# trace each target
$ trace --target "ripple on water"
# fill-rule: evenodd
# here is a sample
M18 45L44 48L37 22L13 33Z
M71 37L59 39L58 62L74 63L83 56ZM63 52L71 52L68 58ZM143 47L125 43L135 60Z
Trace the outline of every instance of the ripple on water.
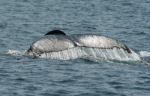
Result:
M105 62L107 61L94 62L91 60L80 59L65 61L42 59L35 59L22 56L19 52L17 56L4 55L3 53L10 49L19 50L24 50L28 49L30 45L36 38L40 37L48 31L55 29L60 29L64 31L68 34L87 33L96 33L107 36L117 38L121 41L125 42L128 46L136 50L136 51L143 50L150 52L149 41L150 36L149 17L150 4L149 0L81 0L23 0L1 0L0 7L0 33L1 31L0 38L0 96L149 96L150 94L150 70L149 72L150 67L140 62ZM149 62L150 58L149 57L144 59ZM143 54L147 56L147 52ZM11 51L12 53L15 51Z

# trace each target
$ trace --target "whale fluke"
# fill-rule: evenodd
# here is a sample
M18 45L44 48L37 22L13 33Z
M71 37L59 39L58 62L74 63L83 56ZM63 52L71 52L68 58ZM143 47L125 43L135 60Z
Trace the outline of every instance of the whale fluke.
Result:
M121 42L118 40L105 36L104 36L97 34L89 34L91 33L85 34L78 34L66 35L63 31L57 30L53 30L51 31L50 31L40 38L33 42L29 49L28 49L26 53L31 56L35 57L44 58L59 59L66 60L80 58L94 58L99 60L99 59L118 60L122 61L131 60L141 60L140 56L137 54L125 44Z
M57 52L62 50L66 50L70 48L72 48L76 46L74 42L73 43L71 39L70 41L70 38L66 35L46 35L44 36L38 40L32 43L31 47L29 48L28 52L33 52L38 54L52 52Z
M105 36L90 34L75 34L70 36L74 39L72 40L78 45L76 46L85 47L95 48L106 49L121 48L127 51L128 53L132 53L131 51L126 45L119 41Z
M53 30L51 31L50 31L44 35L66 35L63 31L57 30Z

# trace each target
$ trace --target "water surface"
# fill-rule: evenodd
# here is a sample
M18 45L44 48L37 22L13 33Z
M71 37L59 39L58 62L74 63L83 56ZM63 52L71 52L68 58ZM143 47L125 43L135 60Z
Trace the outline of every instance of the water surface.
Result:
M8 52L14 50L18 52L22 52L28 49L32 42L43 35L49 31L53 29L59 29L64 31L68 34L72 34L79 33L83 34L88 33L93 33L100 34L114 38L118 39L126 44L138 53L143 52L142 56L150 53L150 48L150 25L150 1L146 0L0 0L0 41L1 39L0 46L0 95L5 96L149 96L150 92L150 66L142 62L129 62L103 61L97 62L90 60L79 59L66 61L45 59L36 59L28 57L22 56L17 56L3 55L2 53ZM150 62L149 56L147 56L146 61Z

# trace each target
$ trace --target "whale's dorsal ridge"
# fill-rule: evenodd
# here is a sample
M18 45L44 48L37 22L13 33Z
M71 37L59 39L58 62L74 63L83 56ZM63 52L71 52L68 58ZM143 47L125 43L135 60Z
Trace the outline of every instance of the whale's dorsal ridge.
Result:
M53 30L51 31L50 31L44 35L66 35L63 31L59 30Z

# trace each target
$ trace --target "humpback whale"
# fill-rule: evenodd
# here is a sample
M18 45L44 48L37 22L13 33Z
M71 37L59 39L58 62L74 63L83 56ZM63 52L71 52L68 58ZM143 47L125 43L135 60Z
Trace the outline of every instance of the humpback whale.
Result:
M58 58L62 55L64 59L65 57L69 58L73 57L73 54L70 50L73 49L73 50L77 49L84 52L80 52L76 53L78 55L79 53L81 57L82 56L81 53L85 53L85 51L81 49L83 48L87 48L88 49L92 48L101 49L114 49L114 48L120 50L117 52L122 52L122 54L126 57L131 57L132 59L132 54L134 53L127 45L115 39L110 38L105 36L94 34L78 34L66 35L63 31L57 30L52 30L47 33L42 37L34 42L32 44L28 50L27 49L27 54L31 54L37 57L42 55L45 54L51 54L46 56L58 55L56 54L59 53L59 56L57 56ZM106 55L103 51L103 53L106 59ZM83 55L88 55L87 53ZM108 53L107 50L105 52ZM95 53L97 54L96 51ZM113 53L112 51L111 53ZM71 53L72 55L70 55ZM92 54L88 54L90 55ZM112 55L111 57L113 57ZM67 50L69 51L66 51ZM66 52L68 53L65 53ZM93 55L93 52L92 53ZM125 55L126 54L128 55ZM139 57L138 58L139 60Z

